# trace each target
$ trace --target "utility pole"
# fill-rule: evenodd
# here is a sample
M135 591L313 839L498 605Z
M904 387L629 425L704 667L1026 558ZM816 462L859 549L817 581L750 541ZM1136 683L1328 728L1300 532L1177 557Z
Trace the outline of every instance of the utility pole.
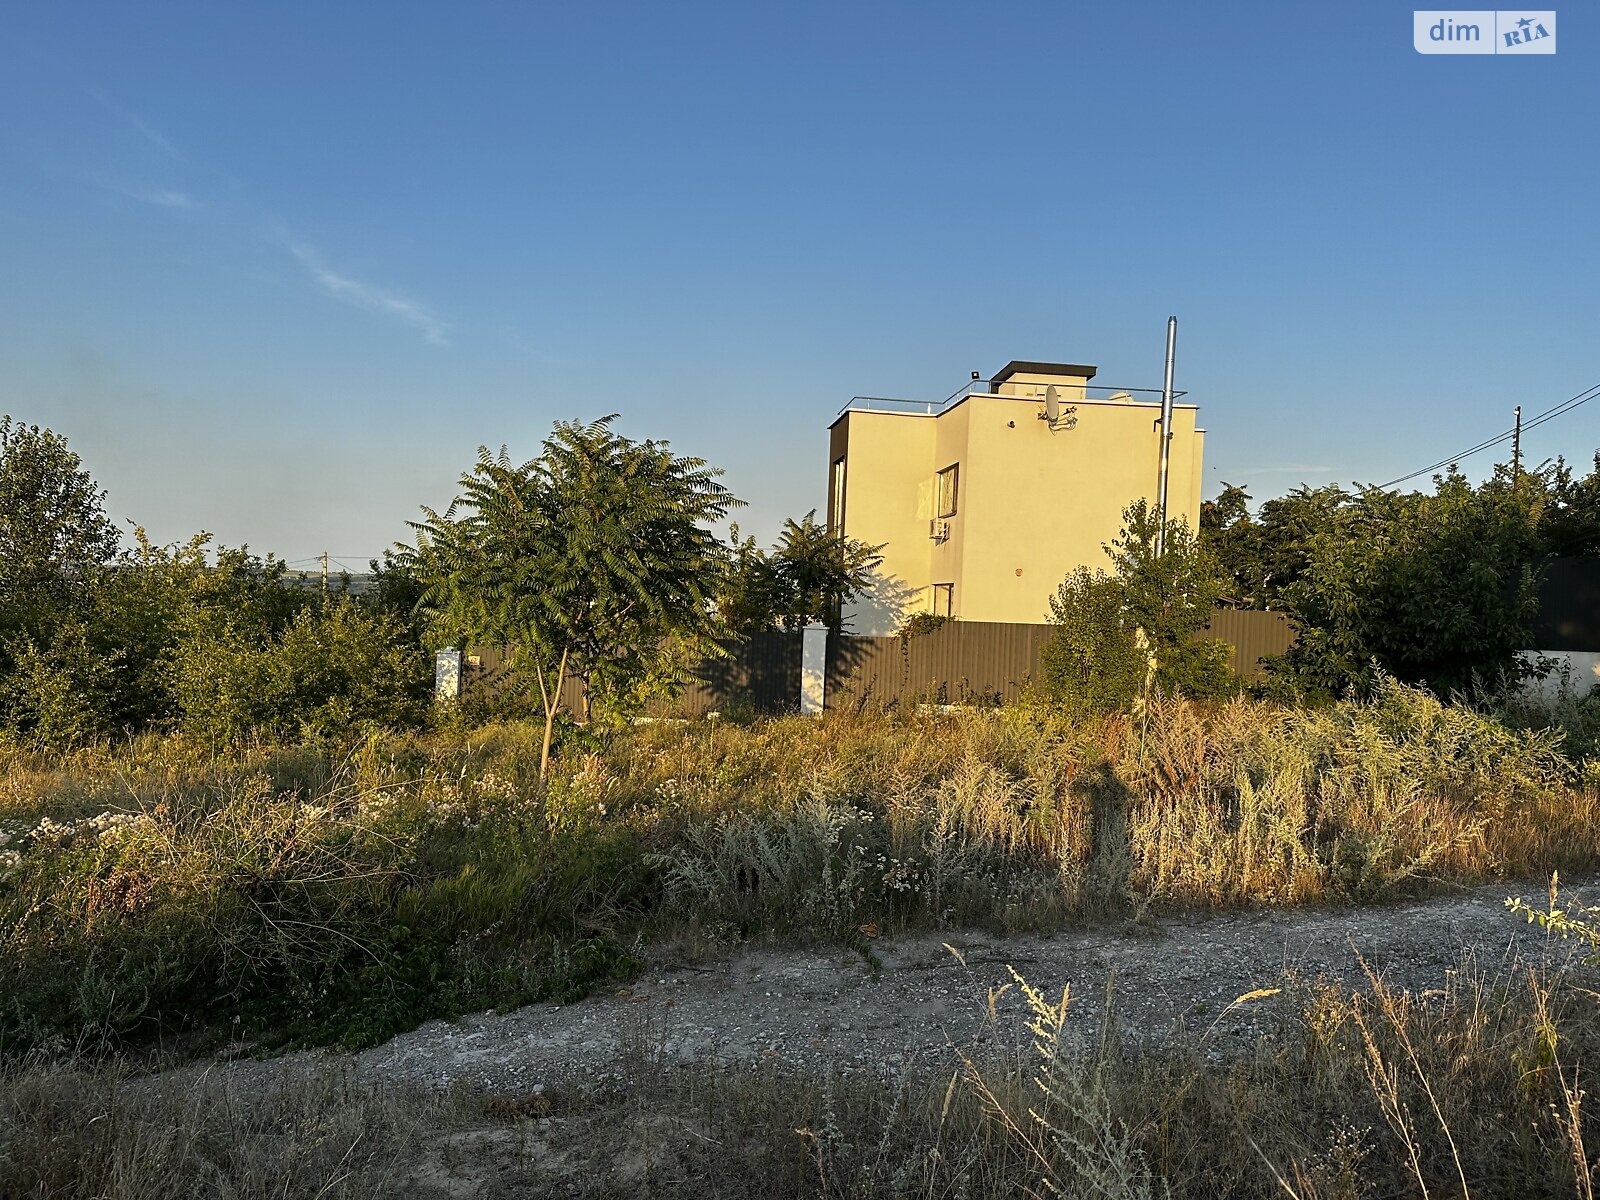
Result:
M1164 554L1167 519L1173 397L1174 362L1177 321L1175 316L1170 316L1167 329L1167 342L1161 416L1160 422L1161 434L1158 491L1158 527L1155 550L1158 557Z
M1514 409L1513 456L1513 481L1514 486L1520 481L1520 443L1522 423L1522 407L1518 404Z
M324 600L328 598L329 568L329 553L325 551L321 554L321 589Z

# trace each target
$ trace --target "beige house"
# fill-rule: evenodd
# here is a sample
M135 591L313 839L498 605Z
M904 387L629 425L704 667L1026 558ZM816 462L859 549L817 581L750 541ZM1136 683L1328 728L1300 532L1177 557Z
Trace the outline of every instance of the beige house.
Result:
M1154 503L1158 492L1161 405L1159 392L1116 390L1090 385L1095 366L1013 361L986 383L978 379L947 400L934 403L855 397L830 427L829 524L834 531L882 548L881 578L875 593L846 607L845 629L856 634L892 634L911 614L930 613L968 620L1031 623L1048 619L1049 599L1072 568L1109 565L1103 547L1119 534L1124 507L1143 496ZM1173 411L1168 516L1198 525L1204 431L1197 427L1197 406L1177 402Z

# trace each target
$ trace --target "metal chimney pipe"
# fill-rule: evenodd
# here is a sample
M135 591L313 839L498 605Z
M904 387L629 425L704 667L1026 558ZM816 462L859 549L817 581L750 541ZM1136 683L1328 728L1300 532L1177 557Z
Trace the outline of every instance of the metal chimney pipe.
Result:
M1156 552L1158 556L1164 554L1167 523L1173 396L1174 362L1177 321L1175 316L1169 316L1161 417L1161 436L1158 490L1158 514L1159 522L1156 540Z

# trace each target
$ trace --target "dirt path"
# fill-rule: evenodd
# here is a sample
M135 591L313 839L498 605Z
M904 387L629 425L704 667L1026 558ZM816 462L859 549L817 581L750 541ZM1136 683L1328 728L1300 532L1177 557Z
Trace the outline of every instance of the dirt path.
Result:
M973 932L922 935L873 943L881 968L846 950L760 950L704 967L654 970L626 989L566 1006L536 1005L511 1012L474 1015L453 1023L435 1021L353 1057L356 1074L375 1083L468 1087L510 1093L624 1077L640 1067L765 1061L777 1067L897 1072L909 1060L941 1056L951 1044L1005 1049L1022 1034L1015 988L1000 1000L998 1022L987 1022L988 990L1010 983L1009 965L1050 996L1070 982L1074 999L1068 1027L1087 1040L1099 1027L1108 974L1115 972L1115 1002L1123 1027L1135 1036L1163 1039L1184 1028L1221 1054L1231 1044L1247 1044L1277 1020L1273 996L1228 1008L1243 992L1277 985L1285 972L1354 981L1360 977L1352 945L1392 983L1417 992L1436 987L1469 954L1486 971L1511 958L1559 965L1577 950L1514 917L1503 906L1511 893L1542 906L1544 889L1500 883L1445 898L1343 911L1277 910L1162 919L1146 927L1106 926L1009 939ZM235 1062L222 1069L250 1073L323 1056L294 1055L267 1063ZM1592 900L1600 879L1587 878L1577 890Z

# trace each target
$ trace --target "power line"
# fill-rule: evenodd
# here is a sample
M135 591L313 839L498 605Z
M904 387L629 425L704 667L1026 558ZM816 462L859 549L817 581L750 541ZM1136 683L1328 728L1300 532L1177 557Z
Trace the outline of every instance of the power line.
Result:
M1515 426L1502 433L1455 454L1379 486L1387 489L1454 464L1465 458L1518 437L1518 430ZM1565 414L1600 395L1600 382L1528 420L1520 423L1520 430L1524 433L1548 421Z
M365 560L381 560L383 554L335 554L330 552L327 557L330 561L344 565L344 560L356 561ZM320 564L323 558L322 553L304 558L292 560L282 560L285 566L292 567L302 564Z

